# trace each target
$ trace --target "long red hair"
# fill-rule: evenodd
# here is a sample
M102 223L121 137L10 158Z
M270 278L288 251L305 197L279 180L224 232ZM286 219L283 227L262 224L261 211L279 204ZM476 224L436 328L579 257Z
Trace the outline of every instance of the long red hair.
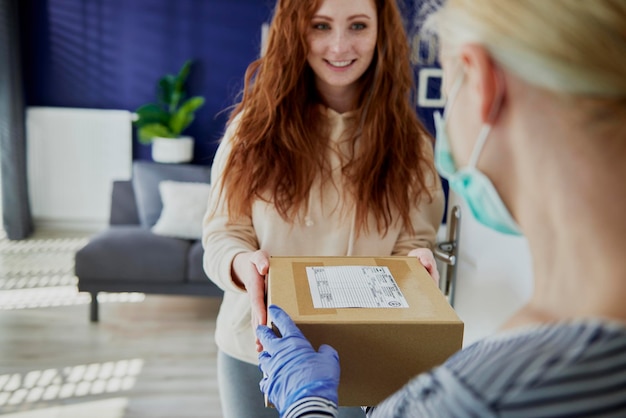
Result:
M312 17L322 1L279 0L276 6L264 56L250 64L246 72L242 99L232 112L229 123L240 114L239 124L233 140L232 150L226 165L222 184L231 220L250 214L253 201L259 199L271 202L283 219L293 222L302 208L306 206L310 189L317 175L330 176L326 160L328 143L323 116L318 105L323 103L316 90L313 73L307 62L308 47L306 36ZM342 169L356 203L356 231L367 230L367 222L370 212L376 218L378 231L384 234L394 221L393 210L397 210L401 220L412 230L409 212L413 203L419 199L432 197L427 187L427 179L436 175L432 162L432 146L427 132L419 121L411 101L413 84L409 43L397 5L394 0L375 0L378 19L378 30L376 50L371 65L359 81L359 92L355 106L357 122L351 135L354 149L359 140L359 153Z

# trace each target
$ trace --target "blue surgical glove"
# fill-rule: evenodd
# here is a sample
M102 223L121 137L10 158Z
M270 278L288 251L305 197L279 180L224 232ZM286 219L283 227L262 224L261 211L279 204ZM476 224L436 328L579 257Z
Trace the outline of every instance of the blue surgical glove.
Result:
M261 325L257 328L256 333L264 349L259 355L259 366L264 375L259 386L282 416L293 403L305 397L320 397L331 401L337 404L340 369L338 355L335 349L327 345L321 345L317 353L286 312L272 304L269 308L269 315L283 337L277 336L269 327Z

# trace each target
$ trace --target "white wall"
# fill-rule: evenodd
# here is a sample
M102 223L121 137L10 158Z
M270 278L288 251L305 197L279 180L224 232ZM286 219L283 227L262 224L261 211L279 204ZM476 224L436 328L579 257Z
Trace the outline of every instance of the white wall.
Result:
M513 237L496 232L478 223L472 216L466 205L451 192L450 202L461 206L461 224L459 250L459 259L457 267L456 293L454 307L460 317L465 322L464 346L495 332L499 326L527 301L532 291L532 280L531 259L526 239L522 237Z

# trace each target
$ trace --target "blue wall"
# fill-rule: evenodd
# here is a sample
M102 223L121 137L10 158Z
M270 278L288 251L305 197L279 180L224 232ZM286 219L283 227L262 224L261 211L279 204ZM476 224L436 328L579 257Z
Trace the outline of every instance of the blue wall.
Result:
M187 132L196 138L195 163L209 164L222 134L230 107L241 89L246 66L258 56L261 38L261 24L270 21L274 0L21 0L21 9L24 73L27 105L135 110L138 106L154 100L157 80L167 73L175 73L186 59L195 59L188 83L190 95L204 95L206 103ZM402 6L409 30L413 32L439 0L403 0ZM424 68L437 67L431 48L425 47L420 50L416 79ZM437 106L418 106L418 113L429 130L433 132L432 113ZM138 143L135 138L133 146L134 159L150 159L150 147ZM439 97L439 81L435 76L420 87L428 87L424 97Z
M155 100L156 83L165 73L176 73L186 59L195 60L188 82L190 95L205 95L206 103L187 132L196 138L195 163L209 165L223 131L228 112L241 88L246 66L258 56L261 38L261 24L270 20L274 0L22 0L20 4L22 29L24 79L27 105L135 110L138 106ZM150 147L139 144L135 139L133 149L135 159L150 159Z

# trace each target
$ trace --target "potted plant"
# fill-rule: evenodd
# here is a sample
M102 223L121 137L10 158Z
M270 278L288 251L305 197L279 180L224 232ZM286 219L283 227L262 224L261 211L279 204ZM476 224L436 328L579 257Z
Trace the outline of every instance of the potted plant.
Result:
M192 61L188 59L176 75L167 74L158 81L157 90L157 97L158 103L151 103L141 106L135 111L136 117L134 124L138 129L138 139L143 144L152 144L152 159L157 162L170 163L179 163L192 161L194 140L189 136L182 135L186 128L193 122L195 113L204 103L204 98L200 96L186 98L185 83L189 73Z

